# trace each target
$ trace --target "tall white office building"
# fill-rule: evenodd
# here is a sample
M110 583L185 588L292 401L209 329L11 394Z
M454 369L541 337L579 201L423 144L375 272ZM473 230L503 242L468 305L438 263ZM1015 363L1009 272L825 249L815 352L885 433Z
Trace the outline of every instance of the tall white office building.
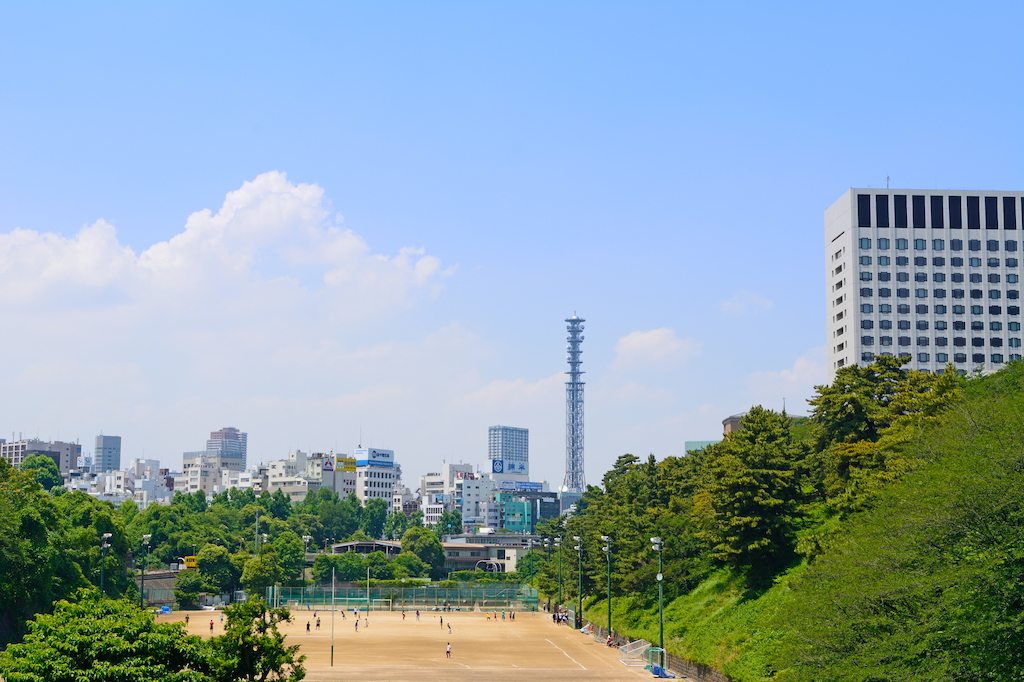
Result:
M1021 217L1024 213L1024 192L851 189L825 211L825 247L828 362L830 383L838 369L849 364L869 365L878 354L911 357L910 368L940 373L950 361L960 371L999 369L1005 362L1021 358L1020 272Z
M393 503L393 492L398 479L395 466L394 451L377 448L360 448L355 449L356 470L355 493L357 497L364 506L371 499L379 498L385 500L390 508Z
M496 425L489 427L488 440L488 458L491 464L491 472L496 475L517 476L522 480L529 480L529 432L527 428L522 428Z
M93 457L94 473L101 473L120 470L121 452L121 436L110 436L100 435L95 437L95 445Z

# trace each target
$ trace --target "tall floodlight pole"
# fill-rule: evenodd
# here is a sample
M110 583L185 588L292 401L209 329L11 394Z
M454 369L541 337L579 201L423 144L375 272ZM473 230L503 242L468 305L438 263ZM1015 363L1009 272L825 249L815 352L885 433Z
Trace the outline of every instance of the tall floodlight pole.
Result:
M331 642L331 667L333 667L334 641L335 601L335 572L336 568L332 566L332 604Z
M304 542L304 558L302 572L302 586L300 596L304 598L305 578L305 553L308 553L308 545L313 536L305 535L302 538ZM315 583L314 581L313 596L313 602L315 605Z
M575 549L578 553L578 610L577 610L575 627L578 629L582 626L582 549L583 545L581 537L575 535L573 539L577 542Z
M568 332L567 343L567 361L569 365L569 379L566 383L566 469L563 490L583 494L586 490L584 470L584 383L581 379L583 372L580 368L582 362L580 346L584 339L583 333L585 320L575 315L565 320Z
M142 535L142 540L143 558L141 578L140 600L139 604L141 609L144 605L145 573L146 565L148 557L148 550L151 534Z
M605 543L603 550L606 554L607 562L607 629L610 635L612 630L611 625L611 555L610 538L607 536L601 536L601 540Z
M556 610L561 607L562 595L562 587L561 550L561 537L555 537L555 546L558 552L558 602L556 608Z
M659 647L664 653L663 630L663 556L664 543L660 537L651 537L652 550L658 552L659 562L659 571L656 577L658 582L659 592Z
M110 545L107 540L112 537L112 533L104 533L101 538L102 542L101 547L101 598L104 594L104 578L105 558L106 552Z

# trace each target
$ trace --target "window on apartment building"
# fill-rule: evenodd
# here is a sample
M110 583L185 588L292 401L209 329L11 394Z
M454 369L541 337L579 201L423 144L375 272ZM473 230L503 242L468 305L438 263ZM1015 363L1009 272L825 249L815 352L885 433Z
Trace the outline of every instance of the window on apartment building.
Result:
M980 337L972 337L972 341L971 345L974 347L982 347L986 344L984 338Z
M983 306L979 305L971 305L971 314L976 315L981 315L984 311Z
M954 362L962 364L967 362L967 357L965 353L954 353Z
M997 289L990 289L989 292L989 298L992 299L1000 299L1001 297L1001 291Z
M1017 240L1006 240L1004 247L1007 252L1015 252L1017 249Z
M889 304L880 304L879 307L879 311L880 313L889 314L891 313L891 305Z
M1019 306L1012 305L1007 307L1007 315L1015 316L1020 314L1020 310Z
M898 323L898 328L901 330L905 330L910 329L910 324L909 320L899 320Z
M926 250L927 246L927 240L923 239L914 239L914 249L919 251Z
M907 250L909 246L909 243L907 239L899 238L901 239L896 239L896 250Z
M1020 323L1018 322L1012 322L1008 323L1008 329L1011 331L1019 331L1020 329Z
M962 337L955 337L953 345L956 347L966 347L966 338Z
M881 320L879 323L879 327L882 329L887 330L892 328L892 324L891 320Z
M861 336L861 342L863 346L869 346L874 344L874 336Z
M896 259L896 266L905 266L909 265L909 261L908 257L902 256L898 256Z
M933 281L936 282L943 282L947 279L944 273L940 273L936 272L938 273L933 273Z
M871 249L871 238L860 238L859 241L859 247L862 249Z
M990 273L988 276L988 282L991 283L999 283L1000 281L1000 275L996 273Z
M906 228L908 225L907 199L906 195L894 195L894 210L895 228Z
M939 363L948 363L948 354L944 353L936 353L936 361Z
M916 272L914 278L914 282L923 282L927 281L927 273L923 272Z
M926 330L930 327L928 321L924 320L920 320L916 322L916 329L921 330Z
M873 306L870 304L862 304L860 307L861 312L864 313L872 313L873 311Z
M934 325L935 330L947 330L947 321L941 320L937 320Z
M925 353L921 352L923 353L918 353L918 361L921 362L929 362L929 353Z
M909 281L909 273L905 272L897 272L896 278L898 282L905 282Z
M879 256L878 259L878 264L881 266L889 266L890 264L890 258L887 256Z
M993 321L991 322L990 323L990 331L1001 331L1002 329L1002 323L998 321Z
M909 314L910 310L908 304L899 304L897 307L898 314Z
M879 345L884 346L892 346L892 336L881 336L879 340Z
M859 261L860 265L871 265L872 263L872 257L870 256L860 256Z
M864 329L872 329L874 325L873 321L871 320L862 320L861 323L861 328Z
M963 251L963 241L959 239L951 239L950 242L950 249L953 251Z
M891 296L891 289L885 287L881 287L878 291L879 298L887 298ZM883 273L886 275L885 280L888 281L888 273Z
M999 240L987 240L986 247L988 252L999 252Z
M858 211L858 227L871 227L870 210L870 195L858 195L857 199Z
M910 337L906 336L900 336L898 339L898 346L910 346L911 342Z
M999 267L999 259L997 258L989 258L988 257L987 262L988 267Z
M998 229L998 197L985 197L985 223L986 229Z
M890 240L887 238L881 238L877 240L879 250L888 250L890 246Z
M1007 283L1014 283L1014 284L1019 282L1019 276L1016 274L1008 274L1007 277Z
M975 283L980 283L982 280L982 275L979 273L971 273L969 277L970 282Z
M861 282L862 281L871 281L873 277L872 273L870 272L861 272L859 277Z
M948 196L949 214L949 223L950 229L962 229L961 196Z
M860 296L865 298L872 297L873 293L872 288L866 287L860 289Z

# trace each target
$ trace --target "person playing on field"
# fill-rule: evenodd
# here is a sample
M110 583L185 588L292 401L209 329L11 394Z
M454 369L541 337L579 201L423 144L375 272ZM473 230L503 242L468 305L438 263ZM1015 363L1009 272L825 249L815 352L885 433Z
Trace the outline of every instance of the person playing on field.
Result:
M359 621L357 617L355 620L355 632L358 633Z
M450 659L451 657L451 648L450 641L447 645L446 652L446 657Z
M214 622L211 618L209 625L211 634L213 633L214 627Z
M189 616L187 613L185 616L185 621L186 627L188 626L189 622Z
M449 634L451 634L451 626L449 622L448 629Z
M311 622L307 621L306 629L307 635L310 631L310 623Z
M416 613L416 620L419 621L420 619L420 612L417 608Z

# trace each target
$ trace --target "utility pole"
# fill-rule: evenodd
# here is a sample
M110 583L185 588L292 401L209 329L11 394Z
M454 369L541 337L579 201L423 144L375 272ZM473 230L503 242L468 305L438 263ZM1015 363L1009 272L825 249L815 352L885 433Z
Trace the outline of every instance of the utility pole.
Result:
M305 535L302 538L304 542L304 554L302 567L301 571L302 583L302 592L300 593L304 598L305 586L305 561L306 559L305 554L308 553L308 545L313 536ZM314 583L313 601L315 604L315 581Z
M582 627L582 548L583 544L580 536L574 536L574 540L578 543L575 548L578 553L578 608L575 620L576 620L575 627L578 629Z
M651 537L652 550L658 552L659 562L659 571L656 577L658 582L659 592L659 647L664 655L663 626L663 554L664 543L660 537Z
M610 636L612 631L611 620L611 549L609 536L601 536L601 540L605 542L603 550L606 554L608 571L607 569L607 628Z
M150 533L142 536L143 559L141 579L140 600L139 604L141 609L144 605L144 600L145 572L148 556L148 548L151 536Z

